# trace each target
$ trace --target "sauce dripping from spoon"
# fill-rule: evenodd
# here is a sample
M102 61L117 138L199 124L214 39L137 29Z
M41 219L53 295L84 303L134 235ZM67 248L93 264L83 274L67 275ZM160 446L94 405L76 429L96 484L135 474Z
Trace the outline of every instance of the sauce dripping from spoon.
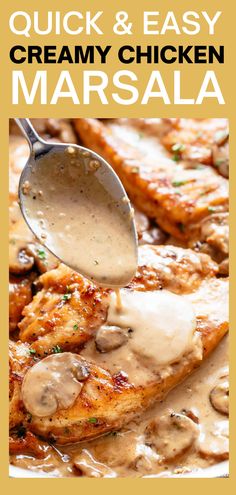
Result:
M27 119L17 119L27 136L31 149L31 155L22 173L19 188L20 205L25 219L37 238L55 255L62 261L76 271L102 286L111 287L122 287L128 284L135 274L137 263L137 239L131 205L124 189L119 179L111 167L97 154L80 146L46 143L39 138Z

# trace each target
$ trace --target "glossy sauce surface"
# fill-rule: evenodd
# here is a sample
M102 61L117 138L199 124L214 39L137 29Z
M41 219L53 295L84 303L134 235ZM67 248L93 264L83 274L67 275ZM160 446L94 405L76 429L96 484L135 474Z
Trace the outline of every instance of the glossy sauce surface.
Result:
M121 189L114 190L114 184L105 169L100 164L98 160L92 159L90 154L86 151L82 154L72 147L68 147L65 151L50 153L39 159L33 168L28 180L24 181L21 188L25 214L29 219L33 229L37 236L51 251L72 268L92 280L96 280L100 285L121 287L127 284L135 273L137 261L136 244L134 237L132 212L128 208L128 199Z
M11 463L17 466L35 471L41 471L55 477L70 476L115 477L135 477L156 475L165 476L197 470L221 461L228 450L228 421L226 412L228 401L226 380L227 370L227 364L228 338L224 338L217 348L195 373L172 391L168 395L162 402L158 403L120 431L113 433L92 441L73 445L61 446L54 445L48 448L47 454L44 459L37 459L30 455L11 455ZM193 439L190 449L182 456L170 459L163 459L163 450L158 451L147 440L145 431L151 421L170 416L173 412L182 414L183 410L191 414L197 429L197 437ZM125 368L122 361L126 362L126 369L130 377L138 375L138 380L147 378L145 366L143 376L140 367L135 368L134 353L130 351L130 361L126 344L108 354L98 352L94 344L89 342L82 354L95 358L98 364L104 364L116 372L119 367ZM193 307L197 307L201 304L203 315L213 314L222 311L223 304L221 299L215 300L214 295L206 293L203 285L203 294L207 303L202 305L203 298L198 292L186 296ZM168 438L168 452L172 452L176 443L181 446L187 442L185 432L180 439L176 430L173 437L170 428ZM40 224L40 232L45 234L45 224ZM70 243L65 242L64 248L72 251ZM132 135L127 139L133 139ZM62 225L66 225L63 219Z
M183 296L177 295L167 290L146 292L121 289L118 300L115 293L111 293L106 324L104 325L103 342L108 339L110 347L109 352L103 352L102 342L91 341L81 353L86 359L91 359L108 369L112 374L121 371L126 373L130 382L136 385L144 385L156 379L161 370L168 374L168 366L192 351L194 347L198 347L198 336L194 334L196 326L195 314L191 303ZM117 336L121 332L126 335L126 340L120 340L120 345L117 345ZM100 352L97 351L98 343Z
M29 468L36 472L42 470L52 476L73 476L108 477L135 477L155 475L167 477L173 474L186 473L210 466L224 459L228 449L228 421L227 417L212 407L209 397L211 391L221 377L227 374L228 348L228 338L226 336L209 358L186 380L169 393L166 398L144 413L135 421L131 422L119 432L110 434L91 441L73 445L61 446L54 445L52 450L48 452L45 459L36 459L32 456L20 455L11 456L11 462L18 467ZM145 431L150 422L169 415L173 412L183 414L189 413L196 420L197 437L185 454L167 460L163 458L162 451L158 452L154 447L149 445L145 436ZM173 448L174 442L181 446L184 441L178 434L178 429L174 437L170 430L169 439L169 449Z

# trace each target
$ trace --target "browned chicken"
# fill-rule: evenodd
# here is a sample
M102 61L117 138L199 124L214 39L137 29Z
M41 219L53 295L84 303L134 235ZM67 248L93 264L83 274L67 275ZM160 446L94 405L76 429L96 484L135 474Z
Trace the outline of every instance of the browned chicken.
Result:
M229 153L228 144L229 132L227 119L172 119L172 130L164 135L162 142L172 154L175 160L179 161L180 159L207 164L214 166L223 176L228 177L229 173Z
M10 416L9 421L9 426L10 430L23 422L27 422L29 418L24 408L21 396L21 387L23 378L26 372L35 362L34 355L30 351L30 347L28 344L24 344L19 341L17 342L10 341L9 346L9 359L10 373L9 396L9 412Z
M183 469L188 456L197 452L204 466L228 458L227 433L222 430L228 414L228 377L225 371L216 376L214 383L208 386L210 394L198 390L198 375L188 379L196 381L191 390L193 404L199 393L214 411L216 421L206 426L194 409L182 409L172 405L172 393L163 403L168 411L153 417L153 408L142 414L145 410L159 401L198 367L205 385L206 368L212 373L212 358L217 371L220 363L214 355L201 367L202 361L218 344L228 329L227 300L228 284L228 197L228 124L226 119L143 119L74 119L74 130L69 119L32 119L36 130L47 141L77 142L78 137L85 145L103 155L118 173L133 203L139 243L139 265L136 275L125 290L130 294L150 293L157 290L158 296L167 290L182 297L193 306L196 319L196 326L190 348L176 360L153 370L150 361L131 353L132 365L137 363L140 368L135 381L127 363L125 347L136 334L131 328L109 327L109 305L114 292L110 289L99 288L56 260L34 237L23 220L17 201L19 176L28 156L28 146L12 119L10 125L10 327L12 341L10 341L10 443L11 463L22 467L62 472L75 476L110 477L116 476L116 464L125 466L126 475L157 473L173 463L171 468ZM32 403L26 402L24 388L25 378L48 359L67 359L76 359L84 373L79 384L81 390L71 406L63 407L51 386L42 380L39 372L37 383L42 383L41 406L48 407L55 398L58 402L55 410L42 417L32 411ZM69 370L63 365L59 388L63 387L63 377ZM182 407L189 395L182 390ZM64 455L70 460L65 469ZM142 416L147 417L143 429ZM146 378L141 380L143 370ZM136 425L141 426L137 434ZM188 387L188 382L180 386ZM89 442L75 444L84 440Z
M208 256L169 246L142 246L140 250L140 265L136 277L129 286L130 290L150 291L164 288L189 298L194 306L197 317L196 335L199 335L200 341L194 350L179 361L168 366L168 372L158 376L144 385L132 385L122 372L113 375L95 362L83 357L80 358L89 372L81 392L71 408L59 410L48 417L32 416L28 425L29 430L46 438L55 440L59 443L75 442L84 439L92 438L114 429L118 429L154 401L162 399L168 391L201 364L202 359L216 346L228 329L228 321L225 315L225 299L227 291L227 279L216 279L217 266ZM32 363L32 356L43 355L43 347L49 352L60 352L61 348L75 350L83 343L92 338L105 319L108 305L106 291L102 290L98 294L93 286L64 266L40 276L43 290L34 297L33 301L25 310L25 319L20 323L22 340L34 343L24 352L31 356L20 361L17 384ZM43 309L42 319L38 316ZM74 335L79 332L77 339Z
M42 286L42 290L35 295L31 304L25 307L23 311L24 319L19 323L21 341L32 343L32 347L40 356L44 356L52 352L56 349L69 350L78 348L92 337L96 329L103 323L106 318L106 304L104 304L108 290L99 288L94 285L78 274L74 272L64 265L60 265L58 269L47 272L40 277L39 281Z
M120 177L134 205L149 216L157 221L161 228L173 236L183 241L191 241L199 239L200 222L213 213L228 211L228 181L217 173L212 167L205 165L200 165L199 162L177 161L162 146L159 135L154 135L146 125L140 129L141 124L137 123L137 119L119 119L100 121L93 119L75 119L75 127L84 144L102 155L113 167Z
M31 290L32 282L36 276L32 273L29 277L17 277L10 274L9 287L9 318L10 332L15 331L20 320L22 315L22 311L25 306L29 304L32 298L32 288Z
M24 342L32 343L32 347L40 357L52 352L56 345L63 350L71 350L79 347L91 338L99 326L105 321L107 311L109 290L97 287L67 267L61 264L57 269L47 272L40 277L39 282L42 286L42 290L37 293L30 304L24 308L23 313L24 319L19 323L20 333L20 339ZM139 248L139 266L137 274L129 286L141 290L151 290L164 287L176 292L187 292L198 286L203 278L214 275L217 271L216 265L205 255L199 255L189 250L167 246L160 246L152 247L144 246Z

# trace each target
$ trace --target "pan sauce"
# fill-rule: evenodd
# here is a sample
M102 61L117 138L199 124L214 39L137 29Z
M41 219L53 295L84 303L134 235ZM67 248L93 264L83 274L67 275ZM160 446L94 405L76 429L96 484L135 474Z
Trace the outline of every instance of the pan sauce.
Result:
M17 466L35 471L43 471L53 476L72 476L81 475L94 477L141 476L156 474L163 476L168 476L172 473L178 474L207 467L224 459L228 450L227 416L223 415L213 408L209 399L209 395L219 378L227 373L227 361L228 337L225 337L221 343L195 373L169 393L165 400L148 410L137 419L115 434L110 434L95 440L74 445L62 446L55 445L52 450L48 452L45 459L36 459L30 455L11 455L11 463ZM151 420L159 418L172 412L179 413L184 410L191 411L191 415L198 422L197 427L199 433L197 441L184 455L168 461L163 461L158 453L151 447L145 443L144 431Z
M65 151L49 153L37 161L37 165L32 169L30 181L25 180L21 187L23 193L25 214L38 238L55 254L70 267L92 280L107 287L122 287L128 284L135 274L137 263L136 243L134 237L132 211L127 210L128 199L125 195L121 197L121 190L112 192L114 188L113 183L98 160L91 159L89 152L79 152L74 148L69 146Z
M227 362L227 348L228 336L220 344L199 370L168 394L167 398L143 414L137 419L115 434L107 435L96 440L75 445L61 446L54 445L48 452L45 459L37 459L30 455L11 455L11 463L17 466L35 471L43 471L53 476L71 476L80 475L96 477L141 476L156 474L167 476L173 473L184 472L206 467L221 460L224 453L228 450L227 427L228 422L225 416L214 408L209 398L211 392L220 378L225 375ZM151 447L145 443L144 433L147 425L152 420L168 414L171 410L178 413L184 410L190 410L195 418L199 418L198 430L199 430L198 445L188 451L182 458L174 459L170 462L164 462L160 459L160 455ZM199 455L199 444L202 452Z
M115 293L111 293L107 319L104 329L104 340L106 334L110 345L117 340L114 330L126 332L127 336L126 342L121 341L121 345L110 348L110 352L103 352L102 344L98 345L97 339L88 343L85 349L81 351L81 355L89 360L93 360L102 367L106 368L113 374L121 371L126 373L130 382L137 386L146 384L150 381L155 381L160 373L164 375L169 373L169 365L182 359L191 353L201 358L202 352L201 344L198 334L194 333L196 326L196 320L192 304L183 296L175 294L167 290L146 292L121 289L117 301ZM96 351L98 347L101 352Z

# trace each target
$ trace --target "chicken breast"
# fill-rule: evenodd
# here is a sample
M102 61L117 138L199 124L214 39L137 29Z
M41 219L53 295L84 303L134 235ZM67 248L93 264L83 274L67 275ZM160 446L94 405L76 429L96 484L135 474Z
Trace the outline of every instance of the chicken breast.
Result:
M23 313L24 318L19 324L20 332L19 336L22 342L32 343L32 348L38 355L42 357L57 350L72 350L77 349L93 336L96 329L105 321L106 317L107 306L106 301L108 290L99 288L66 266L61 264L57 269L45 273L39 278L39 282L42 286L42 290L37 293L30 304L24 308Z
M182 241L193 241L199 238L201 221L214 212L228 211L228 181L217 173L211 166L199 164L198 160L188 161L182 161L180 155L169 154L161 143L164 137L153 133L148 125L142 121L137 123L137 119L117 119L102 121L94 119L75 119L75 127L84 145L89 147L103 156L113 167L122 181L126 190L135 206L145 213L151 218L155 219L162 229Z
M15 428L16 426L26 422L29 417L24 407L21 396L21 391L22 381L24 376L27 371L35 362L34 355L30 352L30 348L28 344L24 344L19 341L18 342L10 341L9 346L9 371L10 375L9 386L9 429Z
M21 318L22 312L25 306L29 304L32 298L32 292L31 287L35 276L33 273L27 277L18 277L10 275L9 286L9 326L10 332L15 331L19 322Z
M74 350L92 338L95 332L106 320L109 290L98 287L62 264L57 269L47 272L40 277L39 282L42 286L42 290L37 293L30 304L25 307L22 313L24 317L19 324L21 341L30 343L38 355L45 356L58 346L63 351ZM211 276L217 272L217 266L207 255L197 254L190 250L169 246L141 246L139 250L139 267L136 275L129 287L133 289L146 290L165 288L169 289L176 293L182 293L191 291L201 283L202 279Z
M172 152L176 159L182 159L211 165L217 169L219 173L226 177L229 175L229 153L228 144L229 132L227 119L182 119L171 119L172 129L164 135L162 141L169 151Z
M42 356L44 344L49 352L57 352L63 349L51 348L56 345L75 351L83 342L85 349L79 357L89 372L81 391L73 405L66 409L61 409L46 417L32 415L28 427L30 431L61 444L93 438L104 433L120 428L156 400L162 400L167 393L197 367L202 361L216 346L228 329L227 306L227 279L216 279L217 266L207 255L197 254L192 251L170 246L142 246L140 250L140 259L138 272L128 288L129 291L149 291L166 289L189 299L194 308L196 319L194 347L180 359L168 366L163 367L143 385L130 381L125 369L116 373L100 364L101 353L95 350L94 355L86 353L88 339L93 346L97 331L106 319L109 297L107 291L97 289L79 276L63 266L41 276L42 290L25 310L25 317L21 324L21 340L32 343L29 350L37 361L37 354ZM27 360L21 364L20 376L24 376L29 364ZM62 300L66 285L70 287L70 298ZM79 335L75 338L74 322L78 320ZM37 319L41 309L46 310L41 321ZM50 322L54 322L54 326L50 326Z

